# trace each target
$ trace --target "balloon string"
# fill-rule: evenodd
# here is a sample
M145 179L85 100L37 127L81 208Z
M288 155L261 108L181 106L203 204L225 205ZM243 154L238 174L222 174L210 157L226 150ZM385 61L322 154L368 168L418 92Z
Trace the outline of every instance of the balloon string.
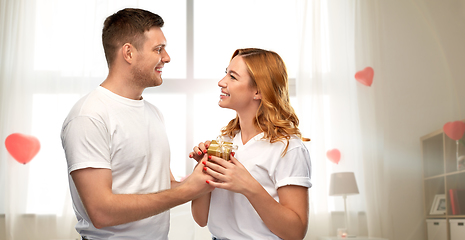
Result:
M459 164L459 140L456 140L456 156L457 166L457 170L461 170L458 168L460 167Z

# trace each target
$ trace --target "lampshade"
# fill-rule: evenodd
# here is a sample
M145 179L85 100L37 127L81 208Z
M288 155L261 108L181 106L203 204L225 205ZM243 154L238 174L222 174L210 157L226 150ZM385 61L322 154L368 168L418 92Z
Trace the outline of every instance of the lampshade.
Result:
M349 195L358 194L359 192L356 181L355 176L353 172L340 172L336 173L332 173L331 177L330 186L329 196L338 196Z

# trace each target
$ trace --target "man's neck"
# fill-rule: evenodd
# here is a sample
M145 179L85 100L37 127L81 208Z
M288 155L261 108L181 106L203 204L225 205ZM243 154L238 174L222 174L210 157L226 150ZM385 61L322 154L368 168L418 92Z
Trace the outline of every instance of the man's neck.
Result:
M135 86L128 81L123 77L119 77L120 75L116 78L115 74L109 74L105 81L101 83L100 87L101 86L116 94L121 96L127 98L135 100L141 100L142 98L142 94L144 89L140 89L140 88Z

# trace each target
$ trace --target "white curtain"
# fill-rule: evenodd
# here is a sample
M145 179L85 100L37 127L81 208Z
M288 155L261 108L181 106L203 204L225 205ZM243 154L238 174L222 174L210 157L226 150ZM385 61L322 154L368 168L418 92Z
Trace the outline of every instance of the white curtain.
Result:
M62 122L75 101L98 85L106 75L106 67L100 41L101 28L104 18L124 6L159 6L151 1L96 1L0 0L0 134L2 142L0 149L0 191L0 223L0 239L14 240L19 239L74 239L79 237L74 229L75 218L69 197L65 163L59 135ZM379 67L377 45L379 33L377 27L377 1L310 1L298 0L301 34L294 106L301 121L301 129L305 137L313 139L308 145L311 153L313 167L309 229L306 239L316 240L320 236L335 235L338 224L331 212L344 210L342 197L328 197L329 176L333 172L350 171L355 173L360 193L347 198L352 234L391 238L391 228L387 198L389 191L383 160L382 102L375 92L380 90L383 77L376 74ZM20 164L11 157L2 145L8 135L16 132L37 136L41 141L41 151L31 162L25 165ZM178 236L187 225L188 231L184 231L183 240L192 232L203 236L187 214L189 209L171 215L178 226L171 236ZM354 73L370 65L375 71L375 81L371 87L364 86L354 80ZM326 151L338 148L343 155L338 165L327 160ZM82 19L75 23L67 19Z
M60 126L64 116L63 107L70 109L68 105L63 105L68 98L59 78L63 73L54 70L55 64L67 60L60 57L70 54L76 51L64 50L57 43L57 35L65 34L72 29L62 29L56 32L56 23L53 18L39 29L35 17L38 13L35 2L26 0L10 1L1 0L0 5L0 62L1 110L0 117L2 146L0 150L1 189L0 212L6 214L0 219L4 226L5 231L0 231L0 239L75 239L79 237L74 228L76 221L72 208L67 187L66 164L63 160L59 134ZM30 163L23 165L15 161L7 152L3 144L7 136L13 133L20 133L30 135L41 136L41 149L39 153ZM89 79L75 79L71 84L78 89L84 89ZM37 30L48 30L46 39L38 39ZM41 64L46 66L47 62L51 67L45 71L37 71ZM38 104L45 104L38 113L34 107ZM67 45L69 49L79 47ZM68 41L61 44L69 44L74 41ZM79 69L82 66L73 66Z
M339 220L331 212L344 210L342 197L329 197L329 175L334 172L354 172L357 182L360 194L347 196L349 216L349 235L365 235L390 238L391 230L388 205L389 188L382 157L383 146L382 115L382 103L375 93L382 85L382 76L376 75L376 70L380 67L377 61L379 54L377 47L379 32L377 18L377 1L315 1L301 1L301 26L299 67L296 82L297 112L301 122L301 129L306 137L312 138L309 144L313 169L312 176L313 186L310 192L311 198L309 230L306 239L315 239L319 236L334 236L338 227L344 227L343 214ZM366 67L372 67L375 71L375 79L371 88L355 81L354 74ZM341 161L337 164L329 161L325 153L332 149L338 149L341 153Z
M61 145L60 134L62 123L74 103L101 83L107 75L107 68L101 43L101 31L106 17L125 7L137 7L151 10L161 15L167 23L164 28L165 35L177 49L169 53L176 60L165 68L172 73L170 78L181 78L185 64L185 50L186 0L177 0L168 2L149 0L106 0L102 1L88 0L77 1L45 0L0 0L0 136L2 140L0 150L0 239L13 240L22 240L26 239L43 240L57 239L64 240L80 238L74 228L76 221L69 194L66 163ZM37 137L41 145L39 153L26 165L18 163L7 151L4 144L5 139L12 133L20 133ZM172 239L194 239L196 232L196 225L190 216L190 210L186 204L172 211ZM163 110L173 107L180 109L186 106L182 104L183 96L172 90L181 88L174 84L164 88L162 94L154 94L154 91L146 91L144 97L150 101L164 100L158 106ZM172 165L181 162L177 169L172 169L176 177L185 176L187 153L178 150L170 155L177 161L171 161ZM165 116L168 130L175 139L182 126L176 128L177 117L184 113Z

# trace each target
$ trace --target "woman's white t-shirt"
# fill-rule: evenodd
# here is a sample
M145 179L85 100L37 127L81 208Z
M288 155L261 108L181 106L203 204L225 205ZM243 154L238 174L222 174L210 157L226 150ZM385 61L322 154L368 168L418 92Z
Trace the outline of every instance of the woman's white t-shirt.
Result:
M310 188L312 186L311 181L311 163L308 150L300 139L294 136L290 140L286 155L282 158L282 154L286 146L285 142L280 142L270 143L270 141L263 138L264 134L260 133L245 144L242 144L241 134L239 131L231 142L239 147L236 151L235 156L245 167L250 173L278 203L279 199L277 192L277 188L289 185L296 185ZM212 191L208 221L208 227L213 236L219 239L281 239L268 229L253 207L244 195L221 189L216 189Z

